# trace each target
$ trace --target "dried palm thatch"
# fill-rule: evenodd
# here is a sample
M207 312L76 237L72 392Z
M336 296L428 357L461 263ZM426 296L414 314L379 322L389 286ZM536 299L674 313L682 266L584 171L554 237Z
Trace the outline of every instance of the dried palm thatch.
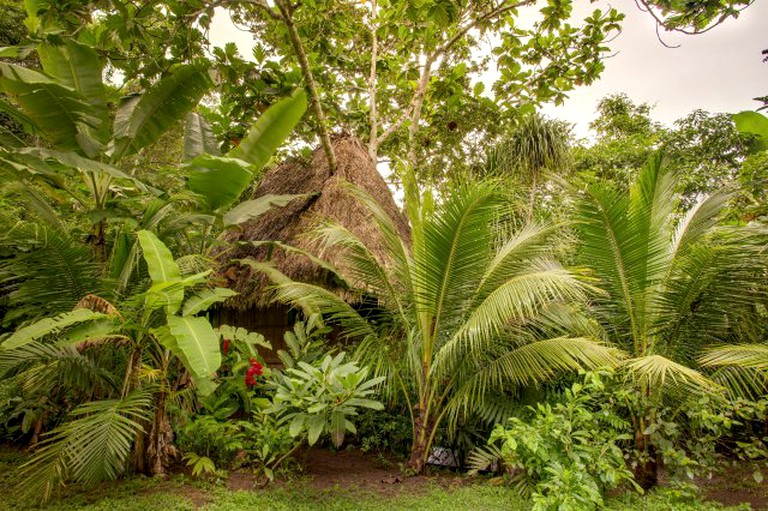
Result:
M365 148L359 140L347 137L333 141L338 163L337 171L331 175L323 150L315 151L310 162L290 161L269 170L253 198L271 194L315 194L304 198L296 199L284 207L275 209L225 235L225 241L234 244L234 248L220 256L223 263L222 273L228 281L228 286L240 293L227 302L227 306L243 310L266 305L269 297L267 278L248 267L230 261L250 257L260 261L270 261L281 271L295 280L324 285L351 301L356 300L356 295L332 280L329 272L302 255L275 247L255 246L249 242L269 240L282 242L320 256L343 270L338 253L319 254L316 245L305 235L322 219L331 219L340 223L365 242L385 264L383 241L370 212L343 188L344 181L349 182L364 190L381 204L383 208L395 222L401 235L406 239L411 236L407 221L396 205L384 180L377 171ZM356 287L363 284L352 282Z

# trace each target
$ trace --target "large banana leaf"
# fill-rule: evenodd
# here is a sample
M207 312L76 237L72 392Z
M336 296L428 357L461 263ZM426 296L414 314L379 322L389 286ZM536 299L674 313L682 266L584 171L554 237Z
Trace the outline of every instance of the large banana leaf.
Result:
M210 127L203 117L198 112L192 112L187 115L184 134L183 155L185 162L203 154L208 154L216 156L220 155L219 147Z
M221 354L219 350L219 337L215 332L206 318L169 316L167 327L168 335L158 335L159 340L180 359L191 374L201 394L206 395L216 389L212 379L221 364Z
M173 314L179 309L184 297L184 286L174 284L181 284L181 272L170 251L151 231L141 230L138 234L138 238L149 273L155 287L163 287L163 300L157 301L157 296L150 293L147 299L146 305L156 307L160 304L165 306L168 314Z
M153 283L158 284L181 280L181 273L169 249L152 232L145 230L138 231L138 239Z
M192 316L198 313L206 310L215 303L222 302L238 293L234 291L226 288L215 288L211 289L205 288L195 295L191 296L185 303L183 309L183 316Z
M79 43L68 38L61 44L56 44L49 42L44 42L36 48L44 71L49 75L55 78L58 82L79 92L87 102L101 109L106 116L106 93L102 78L102 65L96 52L93 48Z
M131 155L157 141L159 137L197 105L202 97L213 85L209 75L207 62L179 66L169 75L163 78L152 86L137 100L133 99L123 103L115 117L114 130L115 143L112 158L117 159Z
M297 90L291 96L280 101L269 108L258 120L253 126L246 137L240 144L229 152L227 156L240 159L246 161L252 165L254 171L258 172L268 162L275 152L290 134L305 112L307 107L306 95L303 90Z
M247 162L238 159L215 156L204 154L193 159L188 165L188 177L187 186L193 192L201 196L209 210L213 211L231 206L237 200L253 179L254 175Z
M0 62L0 90L13 97L27 118L34 124L35 128L47 134L52 144L64 149L80 149L78 138L86 127L95 128L99 126L101 120L97 111L83 96L73 89L62 85L41 73L15 65Z

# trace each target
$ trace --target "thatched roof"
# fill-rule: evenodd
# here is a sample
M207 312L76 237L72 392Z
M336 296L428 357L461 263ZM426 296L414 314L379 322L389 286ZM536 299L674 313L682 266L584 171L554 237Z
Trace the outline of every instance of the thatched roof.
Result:
M317 254L317 249L305 234L321 219L329 218L340 223L365 242L375 255L385 262L383 241L369 210L342 188L345 180L363 189L377 201L394 221L402 236L407 239L411 236L407 221L395 203L387 186L361 142L354 138L340 138L333 143L338 163L336 172L331 175L324 153L319 149L314 152L310 162L288 161L268 171L253 198L271 194L316 194L308 198L296 199L284 207L275 209L227 234L225 240L232 243L267 240L279 241ZM350 300L353 296L332 283L328 272L301 255L242 243L227 253L222 273L227 278L229 286L240 293L225 305L242 309L264 305L268 297L266 290L269 283L265 277L248 267L229 263L232 259L251 257L261 261L269 260L281 271L294 280L326 285ZM321 255L336 266L341 268L338 252Z

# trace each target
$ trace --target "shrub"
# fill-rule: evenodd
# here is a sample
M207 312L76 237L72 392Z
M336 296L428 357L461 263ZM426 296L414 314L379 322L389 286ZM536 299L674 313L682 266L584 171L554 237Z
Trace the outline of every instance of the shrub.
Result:
M632 474L626 465L619 442L631 440L630 425L608 408L604 408L597 398L605 388L604 373L587 373L582 384L578 382L565 392L562 400L553 405L544 403L529 408L531 416L528 422L514 416L506 426L498 425L492 432L489 443L500 442L503 462L512 473L513 480L522 492L531 494L535 510L574 509L596 509L602 507L604 492L626 482L634 485Z

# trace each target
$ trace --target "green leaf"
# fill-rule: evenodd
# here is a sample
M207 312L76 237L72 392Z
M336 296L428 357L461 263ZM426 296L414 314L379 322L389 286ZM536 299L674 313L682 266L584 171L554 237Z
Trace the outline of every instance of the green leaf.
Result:
M35 128L46 134L52 144L65 149L79 149L78 138L83 128L97 128L100 123L98 112L83 96L73 89L57 83L41 73L11 64L0 62L0 90L13 97L29 120L34 124Z
M193 192L201 196L210 211L213 211L231 206L237 200L253 179L254 175L249 166L245 161L232 158L207 155L202 155L195 158L186 166L188 174L187 186Z
M113 178L128 181L132 183L140 190L144 192L159 192L154 189L149 187L135 177L128 174L113 166L101 162L96 159L87 158L70 151L65 152L52 149L38 148L31 148L20 152L37 156L44 159L50 158L70 167L75 168L83 172L88 172L96 174L106 174Z
M213 289L204 289L187 300L184 305L182 315L185 316L190 316L198 313L207 310L212 304L225 301L228 298L238 294L235 291L224 288L215 288Z
M230 226L237 225L256 218L276 207L284 207L295 199L308 197L308 194L282 195L275 195L269 194L252 200L244 201L233 208L224 215L224 226Z
M49 42L45 42L36 47L44 71L62 84L79 92L85 100L96 107L101 119L105 120L107 115L106 102L106 93L102 78L103 68L98 55L94 49L70 39L66 39L62 44L56 44Z
M750 145L750 152L758 152L768 150L768 118L760 113L751 111L744 111L732 116L738 130L742 133L754 135L755 139Z
M304 414L297 414L293 419L290 424L289 429L289 434L293 437L298 436L304 428L305 418Z
M154 284L166 283L182 279L180 271L169 249L150 231L142 230L138 232L138 239L152 280Z
M0 346L3 349L13 349L24 345L48 335L53 334L75 324L86 322L105 317L104 314L94 312L88 309L77 309L73 311L61 314L52 318L44 318L28 326L21 328L3 342Z
M113 158L117 159L134 154L143 148L152 144L175 123L180 120L197 105L202 97L213 85L208 72L209 66L206 62L179 66L169 75L158 81L136 100L132 100L123 104L116 114L114 129L115 145L113 149Z
M198 156L205 154L216 156L220 155L218 144L210 127L202 115L196 112L192 112L187 115L184 132L183 159L188 161Z
M303 90L299 89L290 96L269 107L253 126L246 137L241 141L240 145L230 151L227 156L244 160L251 164L256 173L263 168L299 122L307 108L307 98Z
M313 416L309 418L307 427L308 433L308 442L310 446L314 445L317 441L325 426L326 422L324 416Z
M221 355L219 348L218 337L206 318L169 316L167 325L170 338L162 336L158 339L180 359L191 374L199 380L210 380L221 365ZM201 389L201 394L206 395L208 389Z

